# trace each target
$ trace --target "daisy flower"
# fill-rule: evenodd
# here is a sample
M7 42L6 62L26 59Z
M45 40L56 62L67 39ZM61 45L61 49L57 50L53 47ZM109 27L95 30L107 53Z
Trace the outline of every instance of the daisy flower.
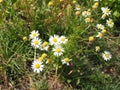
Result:
M45 41L46 42L43 42L40 48L42 50L48 51L49 45L49 43Z
M43 64L42 66L42 62L37 61L39 60L34 60L32 63L32 68L34 72L38 73L43 70L44 66Z
M104 29L104 25L100 24L97 24L97 28L103 30Z
M84 19L86 20L85 21L86 23L93 22L93 19L89 17L88 17Z
M60 43L64 44L67 43L68 39L64 36L61 36L60 39Z
M100 32L98 32L98 35L96 37L102 38L103 36L104 35Z
M96 52L99 52L100 50L100 46L96 46L95 49Z
M50 36L49 41L51 46L52 45L59 45L60 43L59 36L57 35L53 35L55 36Z
M102 56L105 61L110 60L112 57L111 53L108 51L104 51L104 53L102 53Z
M63 64L69 65L69 62L73 59L66 58L60 61L62 61L62 65Z
M36 30L32 31L30 35L29 34L31 40L32 39L33 39L39 36L39 35L38 31L34 31Z
M114 26L114 23L112 19L110 19L106 21L108 26L111 28Z
M83 11L82 14L83 17L86 17L91 15L91 12L89 11Z
M55 46L53 49L55 57L56 55L57 57L62 55L64 51L64 49L60 46Z
M109 8L107 7L102 7L101 9L104 15L105 13L108 17L111 13L111 12Z
M87 11L83 11L82 14L82 16L87 17Z
M35 38L31 41L31 45L35 48L39 48L41 44L41 39Z
M78 3L75 7L75 10L80 10L80 5Z

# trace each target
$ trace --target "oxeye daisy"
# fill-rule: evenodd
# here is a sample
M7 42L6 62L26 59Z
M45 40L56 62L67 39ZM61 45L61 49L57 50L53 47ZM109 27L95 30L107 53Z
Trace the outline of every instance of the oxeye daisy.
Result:
M65 58L62 60L61 59L62 63L63 64L69 65L69 62L73 59Z
M97 28L103 30L104 29L104 25L100 24L97 24Z
M87 11L83 11L82 14L83 17L87 17L88 15L87 16Z
M32 68L34 72L39 73L41 72L39 71L42 71L44 67L45 66L41 64L43 63L38 61L39 60L34 60L32 63Z
M111 28L114 26L114 23L112 19L110 19L106 21L108 26Z
M75 10L80 10L80 5L78 3L75 7Z
M104 53L102 53L102 56L105 61L110 60L112 57L111 53L108 51L104 51Z
M104 15L105 13L108 17L111 13L111 12L109 8L107 7L102 7L101 9Z
M52 45L59 45L60 43L59 36L57 35L53 35L55 36L50 36L49 41L51 46Z
M96 46L95 49L96 52L99 52L100 50L100 46Z
M61 36L60 39L60 43L63 44L67 43L68 39L64 36Z
M49 43L45 41L46 42L43 42L40 48L42 50L48 51L49 45Z
M85 21L86 23L93 22L93 19L89 17L88 17L84 19L86 20Z
M31 41L31 45L35 48L39 48L41 45L41 39L35 38Z
M83 11L82 14L83 17L86 17L91 15L90 9L87 10L89 11Z
M102 38L103 36L104 35L100 32L98 32L98 35L96 37Z
M32 39L33 39L38 37L39 35L38 31L34 31L36 30L32 31L30 35L29 34L31 40Z
M60 46L55 46L53 49L55 57L56 55L57 57L62 55L64 51L64 49Z

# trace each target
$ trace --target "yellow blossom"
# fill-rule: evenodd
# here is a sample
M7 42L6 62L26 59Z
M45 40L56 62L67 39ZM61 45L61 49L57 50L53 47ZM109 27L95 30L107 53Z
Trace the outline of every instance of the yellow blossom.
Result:
M103 32L103 34L107 32L104 28L101 32L102 34Z
M52 2L51 0L48 4L48 6L53 6L54 4L53 0Z
M43 59L43 57L39 57L38 60L39 61L41 62Z
M76 11L75 14L77 16L81 15L80 14L80 11Z
M100 51L100 47L98 46L95 47L97 53L98 52Z
M89 39L90 42L93 42L95 40L93 36L90 36Z
M75 0L73 0L72 3L75 4L78 2Z
M43 53L41 56L43 59L46 58L47 54Z
M0 3L4 1L2 0L0 0Z
M27 37L25 35L23 38L23 41L27 41Z

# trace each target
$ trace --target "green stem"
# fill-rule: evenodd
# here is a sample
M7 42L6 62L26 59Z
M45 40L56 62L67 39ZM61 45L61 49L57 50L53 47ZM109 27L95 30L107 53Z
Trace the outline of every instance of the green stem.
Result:
M35 47L34 56L34 61L36 58L36 49Z
M57 78L58 70L58 64L57 62L55 69L56 67L55 71L55 75Z

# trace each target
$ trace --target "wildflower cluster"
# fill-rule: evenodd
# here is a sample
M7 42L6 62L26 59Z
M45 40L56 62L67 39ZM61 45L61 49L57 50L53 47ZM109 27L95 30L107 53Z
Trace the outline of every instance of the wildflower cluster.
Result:
M108 31L105 29L110 28L112 28L114 25L114 23L112 19L108 17L111 15L111 12L109 8L107 7L102 7L101 10L102 14L101 18L102 20L106 20L106 25L104 25L101 23L97 23L95 27L95 29L97 32L97 34L95 33L96 34L89 37L89 42L92 43L95 41L95 37L99 39L102 39L106 33ZM99 4L99 0L95 0L95 2L90 9L84 10L81 9L81 6L76 2L78 1L73 0L73 1L75 5L75 11L76 9L75 15L80 17L80 12L83 19L84 19L85 23L89 25L90 23L94 23L94 18L93 20L94 16L91 14L95 12L94 11L98 8ZM102 53L102 56L105 61L106 59L106 61L111 59L112 57L111 53L108 51L104 51L104 53ZM98 52L100 51L100 46L98 45L99 46L95 46L95 51Z
M67 43L68 39L64 36L54 35L49 37L49 42L46 41L42 42L43 41L39 38L39 34L38 31L34 31L36 30L32 31L30 35L29 34L31 41L31 45L35 50L35 54L36 52L36 49L38 49L42 51L49 51L49 53L51 49L52 51L52 52L55 57L59 57L63 55L64 51L64 47L63 49L62 45ZM42 64L48 64L52 63L52 59L48 58L49 56L45 53L43 53L40 57L36 58L36 54L34 56L34 60L32 64L32 68L34 71L35 72L40 73L38 72L42 71L45 65ZM62 61L62 65L63 64L69 65L69 62L73 59L69 59L67 56L66 58L62 58L61 63Z

